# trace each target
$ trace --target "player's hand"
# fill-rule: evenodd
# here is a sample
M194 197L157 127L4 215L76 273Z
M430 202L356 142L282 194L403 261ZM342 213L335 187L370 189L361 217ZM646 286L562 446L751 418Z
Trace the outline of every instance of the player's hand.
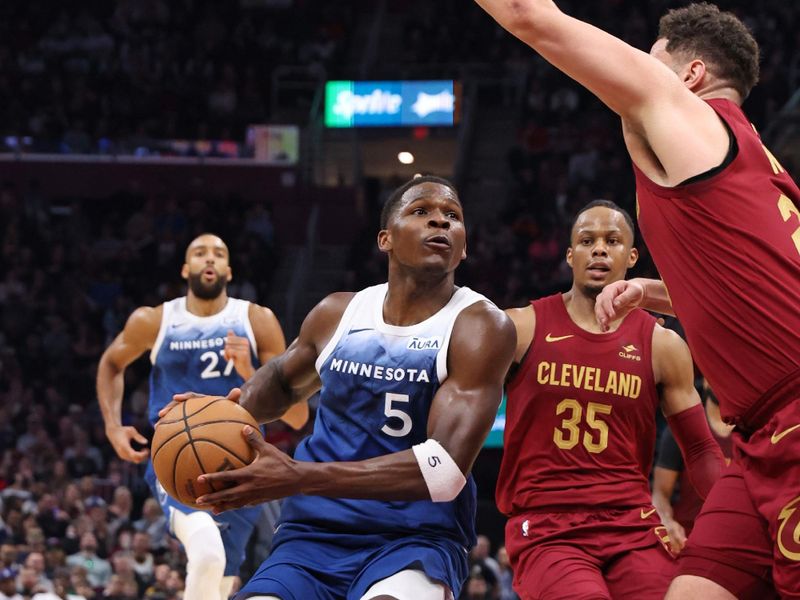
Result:
M239 469L206 474L199 476L198 481L209 483L221 490L198 497L197 504L210 506L215 515L227 510L259 504L266 501L282 498L295 494L298 490L297 483L298 477L296 463L292 458L264 440L260 431L249 426L245 426L242 432L249 444L256 450L257 456L252 463Z
M173 395L172 401L163 407L158 413L159 418L161 418L175 406L181 402L184 402L192 398L207 396L209 394L204 394L189 391ZM233 388L226 397L229 400L238 403L241 395L241 390L238 388Z
M671 550L674 555L678 555L685 546L687 539L686 533L684 528L681 524L674 520L672 520L664 524L667 530Z
M229 361L233 361L234 367L239 375L246 380L250 378L255 371L252 363L251 354L251 347L249 341L246 337L237 336L232 330L228 330L225 340L224 354L224 358Z
M630 280L622 280L607 285L596 298L595 311L596 318L603 331L608 331L612 322L622 318L640 305L645 296L645 289L640 283Z
M143 445L147 445L147 439L142 435L132 426L113 426L106 428L106 434L115 451L120 458L126 461L136 463L140 463L147 459L149 451L146 447L138 451L133 448L131 442L135 441Z

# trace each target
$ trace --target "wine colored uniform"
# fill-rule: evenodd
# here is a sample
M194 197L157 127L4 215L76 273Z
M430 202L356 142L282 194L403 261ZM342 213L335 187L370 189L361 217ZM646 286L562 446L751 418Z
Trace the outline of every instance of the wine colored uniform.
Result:
M671 189L656 185L634 166L637 183L639 226L669 292L674 309L684 327L692 354L718 397L723 418L739 427L734 434L734 461L709 495L680 561L680 572L710 578L741 598L767 596L773 585L783 597L800 598L800 415L800 276L800 190L773 155L768 151L740 108L729 100L715 99L707 101L730 130L731 142L729 159L722 167Z
M640 597L662 599L674 572L674 562L663 545L666 534L652 505L648 479L655 447L655 412L660 402L653 375L651 349L655 319L639 309L629 314L616 331L606 334L592 334L574 324L560 294L532 302L537 324L531 346L509 384L503 459L497 485L497 503L501 511L510 517L506 529L506 545L515 573L514 587L523 599Z

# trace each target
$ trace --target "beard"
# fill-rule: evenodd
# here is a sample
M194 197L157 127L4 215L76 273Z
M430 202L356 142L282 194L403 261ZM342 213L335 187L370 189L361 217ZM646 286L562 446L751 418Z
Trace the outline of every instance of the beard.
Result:
M204 300L211 300L219 297L223 290L226 288L227 282L223 276L218 276L215 282L209 284L202 281L202 272L195 274L189 274L188 279L188 285L193 294L197 297Z
M606 284L586 284L582 286L583 293L588 297L594 299L601 293L604 288Z

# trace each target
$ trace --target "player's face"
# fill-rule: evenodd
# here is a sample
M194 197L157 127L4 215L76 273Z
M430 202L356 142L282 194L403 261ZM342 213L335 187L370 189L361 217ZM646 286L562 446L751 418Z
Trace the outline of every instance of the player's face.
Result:
M219 297L232 277L232 273L229 264L229 255L227 247L221 239L212 235L202 235L195 239L188 247L186 253L186 261L182 269L182 277L187 280L191 292L200 299L213 299Z
M575 286L581 289L590 296L595 296L607 285L624 278L627 270L636 264L638 252L633 246L633 233L621 213L606 207L595 207L582 213L576 222L572 232L571 245L567 252L567 261L573 271L573 279Z
M466 256L466 235L461 204L456 195L449 187L434 182L426 182L413 187L405 193L399 205L390 219L387 229L379 232L378 241L381 250L388 253L391 260L395 260L404 265L451 273Z
M679 54L672 54L667 51L668 40L665 38L659 38L653 45L650 51L650 55L664 64L671 70L691 89L697 83L695 79L696 73L691 71L691 65L697 61L685 60L686 56Z

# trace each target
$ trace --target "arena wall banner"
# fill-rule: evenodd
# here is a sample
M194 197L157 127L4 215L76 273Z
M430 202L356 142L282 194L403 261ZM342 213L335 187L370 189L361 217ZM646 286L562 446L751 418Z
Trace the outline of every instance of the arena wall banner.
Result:
M325 126L333 128L376 127L453 126L457 121L457 109L459 90L458 83L451 80L432 81L330 81L326 82L325 107Z

